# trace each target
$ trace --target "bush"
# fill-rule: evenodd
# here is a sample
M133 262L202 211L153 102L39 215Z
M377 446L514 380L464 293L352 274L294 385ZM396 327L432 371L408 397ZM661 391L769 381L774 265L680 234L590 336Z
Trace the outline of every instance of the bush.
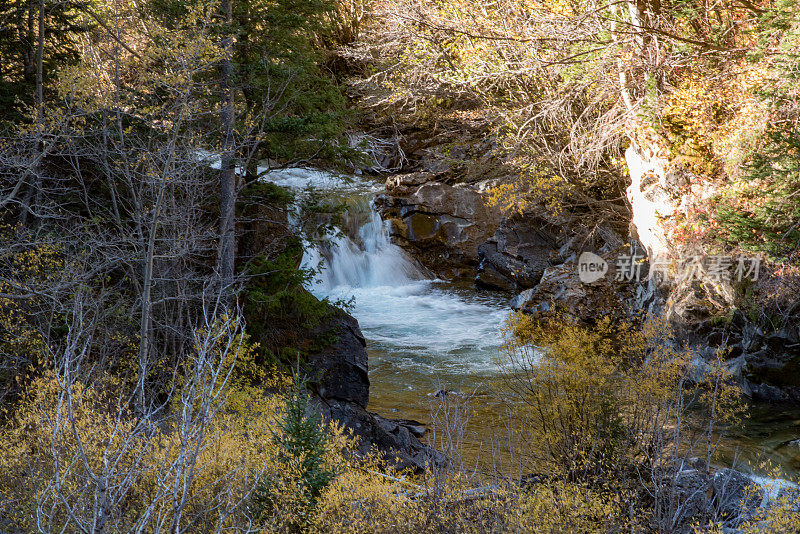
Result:
M709 366L705 377L690 376L691 352L679 349L669 329L661 321L652 321L639 328L628 322L614 323L606 317L589 327L563 317L544 322L518 314L509 323L504 349L507 365L505 381L513 395L512 402L523 407L517 410L524 444L512 453L528 459L528 468L550 479L564 480L618 496L624 508L651 509L653 522L663 525L677 516L674 512L683 497L663 481L670 479L676 465L693 455L701 455L710 464L715 452L715 442L710 439L721 423L732 422L740 407L738 387L729 380L722 353ZM707 415L703 424L687 422L698 409Z

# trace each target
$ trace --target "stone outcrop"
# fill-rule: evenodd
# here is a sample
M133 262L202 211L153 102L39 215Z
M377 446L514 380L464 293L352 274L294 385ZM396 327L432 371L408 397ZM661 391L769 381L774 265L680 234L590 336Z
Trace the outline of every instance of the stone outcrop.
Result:
M577 217L551 217L544 213L533 212L505 218L494 236L478 249L482 260L475 280L479 285L503 289L525 289L511 300L511 306L514 310L532 314L549 314L557 310L587 323L604 315L622 316L629 309L636 306L633 302L637 285L616 281L616 257L630 250L621 236L609 224L600 224L593 227L581 223ZM592 283L582 282L578 270L578 259L583 252L590 252L609 266L606 275ZM640 306L646 305L646 299L641 298Z
M531 288L539 283L546 269L562 262L564 258L559 255L559 248L563 243L558 228L549 221L541 217L516 214L503 220L494 235L478 247L478 256L480 260L477 271L476 282L481 286L496 289L520 289Z
M539 284L520 293L511 303L513 309L536 315L547 315L556 311L567 314L581 321L590 322L607 315L622 317L626 309L625 301L631 297L631 286L615 282L613 272L603 279L591 284L587 284L581 281L578 274L577 264L573 259L563 264L545 269Z
M439 276L445 278L458 278L472 275L479 262L478 247L494 234L500 223L500 217L496 209L488 205L486 195L487 181L474 184L447 184L432 173L418 172L409 174L391 176L386 183L386 194L378 198L376 203L384 218L390 222L392 236L396 243L411 251L420 262Z
M739 309L743 307L741 287L738 292L730 281L711 275L709 264L690 263L697 252L670 240L669 233L676 215L689 210L715 193L715 187L703 180L692 180L690 175L670 162L663 150L652 148L635 148L631 146L625 154L631 177L631 186L626 190L632 211L632 229L650 257L671 261L682 274L692 269L691 276L674 278L658 284L657 290L664 299L663 310L667 319L678 328L679 334L710 359L722 344L728 347L726 365L736 371L735 376L745 393L755 399L773 402L800 402L800 330L791 324L772 332L764 331ZM695 362L695 369L703 369L702 362Z
M582 223L577 216L554 216L541 209L520 214L515 214L503 219L494 235L478 247L480 262L477 271L476 282L480 286L497 289L522 289L533 288L545 280L544 275L550 269L573 262L583 251L602 251L607 253L624 249L625 240L607 223L592 226Z
M427 465L438 465L447 462L445 455L420 442L424 435L424 426L417 422L405 420L392 420L367 411L364 407L356 403L324 398L316 396L313 403L315 408L325 419L337 421L352 432L358 439L358 451L362 454L367 454L375 450L379 451L388 462L401 469L409 469L420 472Z
M335 342L308 357L307 362L310 374L309 383L321 398L356 404L366 408L369 398L369 383L366 347L366 342L360 330L357 320L342 310L335 309L333 318L312 333L318 335L324 331L329 332L335 337Z
M331 319L316 329L315 334L326 332L335 337L335 341L307 358L307 366L310 386L313 392L312 405L325 419L339 422L359 438L359 451L365 454L376 448L389 461L399 467L420 471L428 464L446 462L444 455L420 442L425 432L424 425L414 421L388 419L366 410L369 397L368 359L365 340L355 318L336 308Z

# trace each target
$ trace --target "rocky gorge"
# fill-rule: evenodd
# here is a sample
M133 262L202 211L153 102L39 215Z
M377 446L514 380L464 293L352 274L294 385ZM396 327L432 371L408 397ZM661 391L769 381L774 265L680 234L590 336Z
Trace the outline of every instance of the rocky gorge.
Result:
M418 155L405 146L406 163L399 169L364 168L354 179L358 193L348 192L348 225L333 247L315 252L307 261L324 265L310 290L322 298L355 298L355 308L339 315L331 327L339 333L337 342L308 361L317 374L313 381L315 407L321 414L350 428L361 439L362 453L375 447L404 467L420 470L448 459L427 445L426 425L408 418L431 422L427 398L454 385L480 383L493 373L482 367L500 347L500 340L487 333L499 329L511 309L544 318L559 312L589 326L605 315L625 320L649 314L664 316L678 332L680 341L695 352L690 375L699 381L711 368L718 352L723 352L725 369L751 401L791 407L800 400L794 385L797 331L790 325L770 332L744 308L742 288L729 279L721 280L702 262L689 279L649 275L659 257L676 264L694 251L676 245L670 231L677 213L709 195L660 151L633 147L625 153L631 180L615 217L598 218L589 211L565 211L555 214L539 205L504 213L493 203L492 191L506 181L501 174L467 172L429 146ZM726 528L733 528L780 495L794 495L788 482L767 482L724 467L684 466L665 474L665 483L676 488L684 508L678 516L685 526L701 517L726 516ZM609 264L605 278L591 283L581 280L579 260L587 251ZM779 448L793 466L791 446L781 442ZM475 298L492 301L472 308ZM619 257L636 258L627 265L619 263ZM470 338L476 327L485 333Z
M366 325L366 335L353 315L340 311L320 329L337 332L335 343L308 357L307 366L316 373L311 380L314 410L350 429L360 440L360 452L377 449L401 467L419 471L449 462L445 455L428 446L427 425L406 417L427 421L426 413L415 408L428 386L417 387L418 378L407 368L391 367L403 384L386 384L382 351L391 351L394 362L408 351L428 351L417 344L405 349L390 337L404 335L402 329L388 330L386 324L375 325L375 314L387 307L392 321L413 309L410 299L418 299L419 291L430 292L432 287L423 272L414 269L411 257L438 277L465 278L477 286L476 294L496 294L508 308L543 316L558 310L589 324L608 313L624 319L642 311L674 310L675 289L644 277L641 283L615 279L613 270L603 283L583 283L578 273L578 256L588 249L613 265L615 256L634 247L643 254L646 246L635 237L624 239L609 223L587 231L574 217L555 218L542 212L493 216L485 198L485 184L452 186L438 181L433 174L390 175L374 204L385 215L382 222L375 212L354 237L339 237L336 246L304 261L323 261L324 266L316 282L324 288L324 296L354 295L363 304L350 311ZM663 473L665 487L672 487L681 508L673 512L678 531L705 517L722 517L730 531L781 499L796 499L796 489L788 482L748 476L733 469L705 465L703 460L691 459L691 463ZM751 382L743 351L727 360L726 365L745 393L758 400L760 388L770 387ZM689 329L692 323L675 324L684 331L684 341L702 345L693 364L693 373L703 373L707 364L704 358L719 345ZM424 315L425 322L460 322L457 312L448 318ZM396 420L380 415L393 411L393 397L398 403ZM449 395L448 389L427 390L429 396ZM381 301L376 309L367 303L375 294ZM418 395L412 403L406 401L406 383L411 395ZM397 301L390 293L402 290L403 296ZM431 300L453 298L442 292ZM424 333L423 342L432 343L432 337ZM487 308L475 312L485 318ZM469 327L455 331L462 337ZM405 257L398 245L410 253Z
M708 357L725 342L728 365L747 395L756 400L800 403L800 332L795 321L769 332L749 316L730 278L720 280L709 277L709 265L699 265L690 279L667 280L649 276L648 258L666 258L674 264L690 253L672 245L668 236L671 216L693 202L708 196L708 191L692 190L687 177L671 167L665 157L630 148L626 154L632 180L627 192L631 214L628 234L606 221L596 224L577 213L554 216L542 209L502 216L491 206L487 192L498 180L448 184L447 177L427 172L415 172L388 177L385 193L378 198L377 207L389 223L394 240L440 277L469 279L481 288L516 292L510 306L530 314L561 309L582 320L591 320L600 314L627 316L642 312L663 313L687 341ZM602 284L583 284L578 277L578 256L585 251L597 253L609 263L610 271ZM623 255L636 255L641 263L636 269L640 280L621 282L616 274L616 259ZM703 372L703 361L696 361L697 372Z

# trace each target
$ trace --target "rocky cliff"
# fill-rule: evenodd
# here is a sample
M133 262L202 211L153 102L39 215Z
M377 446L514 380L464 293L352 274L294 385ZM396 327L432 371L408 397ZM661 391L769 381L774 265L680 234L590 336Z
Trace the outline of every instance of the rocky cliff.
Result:
M421 470L428 464L445 462L445 456L420 442L425 432L425 426L414 421L388 419L366 410L369 397L368 359L365 340L355 318L337 308L332 319L316 329L319 332L329 332L335 336L335 341L320 351L310 355L306 363L312 389L314 393L312 405L325 419L336 421L343 425L359 438L359 451L365 454L377 449L390 462L404 469Z
M713 195L715 191L713 184L694 178L653 142L646 147L629 147L625 154L631 178L627 194L632 210L632 227L638 240L648 252L649 260L667 261L677 273L660 281L656 290L664 297L664 314L693 345L708 357L720 347L727 347L726 355L730 371L741 384L745 393L758 400L800 402L800 323L796 320L783 320L772 323L757 320L758 314L747 311L747 295L770 274L764 271L748 273L744 278L735 275L739 260L749 268L762 263L763 258L742 258L708 254L703 248L678 242L669 237L679 215L687 212ZM696 366L701 373L705 363L698 361Z
M623 218L599 221L591 213L565 212L555 216L540 208L503 216L488 201L488 189L501 182L499 178L454 183L446 171L423 171L390 176L386 182L386 193L378 199L379 209L392 226L392 237L440 277L473 279L479 287L517 292L511 307L530 313L548 313L558 308L589 322L602 313L628 317L641 312L663 314L678 330L681 337L708 358L725 345L729 369L748 395L759 400L800 402L800 327L785 323L773 330L753 320L743 301L747 288L727 276L721 276L706 254L674 239L676 221L715 194L714 186L671 161L667 152L653 142L630 146L624 154L631 181L626 193L630 213L626 228ZM603 280L589 285L579 280L578 257L585 251L596 253L608 263L609 271ZM636 269L638 281L620 277L618 261L627 256L642 262ZM703 372L705 359L695 361L696 372ZM691 269L691 276L678 276L678 271ZM727 265L731 275L735 265Z
M385 219L391 223L391 233L396 242L408 249L429 269L445 279L471 277L479 263L478 247L493 235L500 223L500 214L488 204L485 193L490 181L484 181L472 184L461 183L453 185L448 184L431 172L416 172L388 177L386 184L386 194L378 198L377 204Z

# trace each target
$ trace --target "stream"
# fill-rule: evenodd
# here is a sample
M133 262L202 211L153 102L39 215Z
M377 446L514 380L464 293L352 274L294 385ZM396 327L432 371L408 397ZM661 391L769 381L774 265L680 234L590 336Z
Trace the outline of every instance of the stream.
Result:
M494 393L494 384L501 371L500 352L503 325L510 312L509 302L510 294L476 289L472 284L459 284L436 279L419 266L403 249L391 242L386 226L372 206L372 199L383 190L383 184L366 179L338 177L321 171L295 168L268 172L265 179L299 192L312 187L346 204L340 233L330 236L326 247L309 247L303 261L304 266L319 271L308 289L319 298L351 302L349 311L358 321L367 342L370 373L370 410L392 418L414 419L429 424L436 393L443 390L471 395L474 414L465 437L466 456L476 457L487 452L497 425L492 423L505 409ZM767 469L758 464L767 459L790 476L800 472L800 442L791 443L800 437L800 409L781 410L771 406L750 406L750 415L721 439L722 462L744 471L766 475Z

